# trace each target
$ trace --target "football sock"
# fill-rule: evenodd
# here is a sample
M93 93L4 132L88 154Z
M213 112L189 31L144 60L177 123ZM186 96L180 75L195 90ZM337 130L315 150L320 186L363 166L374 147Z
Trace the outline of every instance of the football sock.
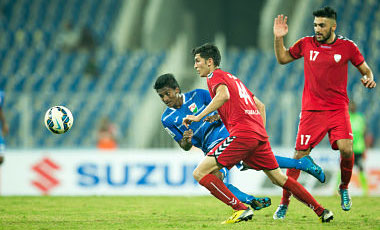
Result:
M281 204L288 205L289 205L290 201L290 196L291 198L292 193L286 189L283 189L283 195L281 200ZM294 178L292 179L297 180L299 178L300 174L301 171L297 169L287 169L286 176L287 174L288 178Z
M255 197L251 195L249 195L241 191L237 188L231 184L225 183L224 183L229 190L242 202L247 204L251 204L250 203Z
M211 194L226 204L230 206L235 210L245 210L248 208L241 202L240 202L224 184L223 182L214 175L210 174L208 174L202 178L199 182L200 184L209 190Z
M319 216L322 214L324 209L313 197L301 184L294 179L290 177L288 177L288 179L285 183L283 187L283 188L288 190L299 200L308 205L308 207L312 208L315 213Z
M349 158L345 158L341 157L340 165L341 171L341 183L339 187L341 189L347 189L348 187L348 185L351 179L353 166L354 164L354 154Z
M297 159L290 158L278 156L275 156L276 159L278 163L280 168L298 168L299 160Z

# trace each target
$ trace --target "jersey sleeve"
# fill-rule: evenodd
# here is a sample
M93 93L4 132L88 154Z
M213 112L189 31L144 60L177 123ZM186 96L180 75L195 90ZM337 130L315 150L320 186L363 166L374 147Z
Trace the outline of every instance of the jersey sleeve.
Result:
M353 42L349 42L350 46L349 44L350 53L351 55L350 60L353 65L357 67L363 63L365 59L364 58L356 44Z
M213 94L216 95L216 90L218 86L222 84L227 85L228 85L224 79L222 74L218 73L214 73L212 78L209 81L209 87L212 91Z
M303 48L304 38L303 38L301 39L300 39L293 44L289 49L290 54L293 58L298 59L304 56L303 52Z
M168 133L175 141L179 142L183 137L182 133L180 132L179 131L172 123L166 121L162 121L162 124L164 128Z

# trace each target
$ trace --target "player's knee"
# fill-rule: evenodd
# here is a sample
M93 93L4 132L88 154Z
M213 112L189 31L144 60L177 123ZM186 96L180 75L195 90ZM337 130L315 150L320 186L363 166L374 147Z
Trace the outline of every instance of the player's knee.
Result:
M273 184L281 187L282 186L278 180L272 179L271 181Z
M196 169L193 171L193 175L194 179L198 181L198 182L206 175L198 169Z
M293 158L297 159L301 159L301 158L310 154L310 148L306 150L298 150L294 153L294 157Z
M351 158L353 154L352 146L344 146L340 148L340 152L343 158Z

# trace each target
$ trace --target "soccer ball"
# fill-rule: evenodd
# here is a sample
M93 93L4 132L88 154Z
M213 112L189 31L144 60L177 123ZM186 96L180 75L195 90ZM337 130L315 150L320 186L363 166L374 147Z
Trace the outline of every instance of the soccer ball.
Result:
M72 114L70 110L67 108L63 106L55 106L48 109L45 115L44 122L48 130L56 134L61 134L66 132L72 127L74 119Z

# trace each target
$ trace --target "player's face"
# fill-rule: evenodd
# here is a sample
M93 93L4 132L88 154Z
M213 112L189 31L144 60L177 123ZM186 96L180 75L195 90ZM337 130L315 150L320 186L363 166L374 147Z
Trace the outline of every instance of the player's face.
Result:
M175 108L180 108L182 104L182 99L181 97L179 88L174 89L167 87L163 87L165 88L158 89L157 92L161 99L168 107Z
M201 78L202 77L207 77L210 72L210 66L208 62L203 58L199 55L201 54L196 54L194 58L194 69L196 69Z
M325 43L331 38L332 34L332 32L334 32L336 27L335 22L334 20L328 18L320 17L315 17L314 22L314 28L316 39L317 41L321 43Z

